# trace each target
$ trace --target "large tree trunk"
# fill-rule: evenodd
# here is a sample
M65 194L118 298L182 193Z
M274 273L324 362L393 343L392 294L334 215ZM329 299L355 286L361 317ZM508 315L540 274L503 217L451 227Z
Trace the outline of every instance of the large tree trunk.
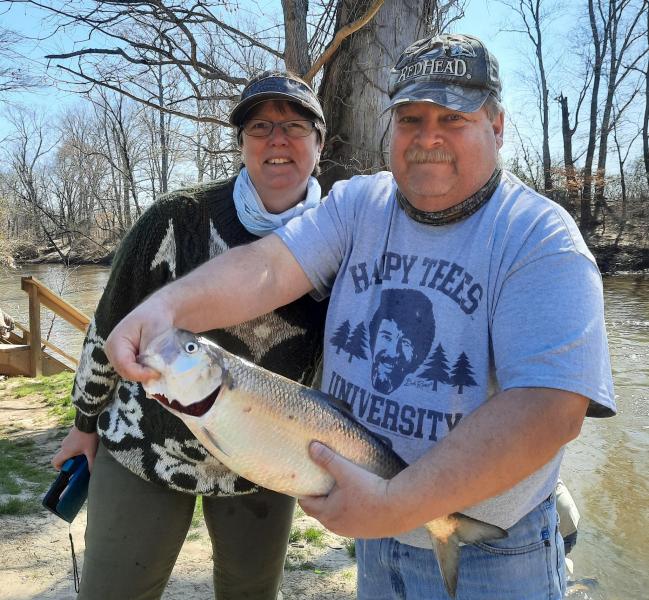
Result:
M308 0L282 0L282 5L284 17L285 47L284 51L285 55L285 64L287 69L301 76L307 72L310 66L310 60L308 54L308 42L306 22L308 7Z
M387 89L389 71L402 51L413 42L427 34L435 0L386 0L374 19L367 25L345 40L332 59L326 64L320 88L320 94L328 127L328 141L323 156L323 173L320 180L325 193L335 181L360 173L370 173L386 168L388 160L387 153L389 114L381 114L388 104ZM339 0L336 29L352 21L367 11L372 2L368 0L357 1Z

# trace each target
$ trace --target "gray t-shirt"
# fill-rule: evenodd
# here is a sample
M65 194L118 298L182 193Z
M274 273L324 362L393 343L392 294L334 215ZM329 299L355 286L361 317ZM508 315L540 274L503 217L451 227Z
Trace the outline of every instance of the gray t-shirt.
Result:
M474 214L459 222L442 226L425 225L408 218L395 199L396 184L390 173L382 172L372 176L359 176L335 185L325 202L277 231L304 270L319 296L331 296L326 324L322 390L347 402L357 419L377 433L391 439L395 451L411 464L494 393L512 388L536 387L555 388L582 394L590 399L589 414L595 416L614 415L615 407L604 319L601 277L594 260L571 217L561 207L525 186L506 172L492 198ZM508 529L554 491L563 452L559 452L548 464L506 492L462 512ZM405 534L399 540L430 548L428 537Z

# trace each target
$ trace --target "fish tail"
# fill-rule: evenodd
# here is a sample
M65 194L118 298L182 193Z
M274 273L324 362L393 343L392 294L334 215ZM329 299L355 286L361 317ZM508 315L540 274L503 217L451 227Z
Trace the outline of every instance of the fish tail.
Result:
M507 537L507 532L503 529L494 525L477 520L458 513L456 513L443 520L437 520L424 524L431 538L433 548L446 589L451 598L455 598L457 588L460 553L460 543L470 544L495 539Z

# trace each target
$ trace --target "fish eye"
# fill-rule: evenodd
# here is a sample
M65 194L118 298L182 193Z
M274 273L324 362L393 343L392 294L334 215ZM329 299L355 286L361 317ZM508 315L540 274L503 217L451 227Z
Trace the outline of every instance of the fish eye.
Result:
M192 354L196 352L199 348L197 343L193 342L187 342L184 347L185 351L189 354Z

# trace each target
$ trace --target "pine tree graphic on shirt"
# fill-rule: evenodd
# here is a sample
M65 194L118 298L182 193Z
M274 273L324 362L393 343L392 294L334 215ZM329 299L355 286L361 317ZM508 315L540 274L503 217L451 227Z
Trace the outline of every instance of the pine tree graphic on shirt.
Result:
M361 321L355 328L351 335L345 348L345 349L349 354L349 358L348 362L351 362L354 357L363 359L367 359L367 355L365 351L367 347L367 336L364 322Z
M351 328L351 326L348 320L345 320L340 326L334 333L329 342L337 349L335 354L339 354L341 349L345 349L347 345Z
M432 355L423 365L424 369L419 375L420 378L433 382L433 391L437 391L437 383L443 383L447 384L450 382L448 361L441 343L439 343Z
M462 394L464 386L476 386L477 384L473 377L473 372L467 356L464 352L462 352L453 366L450 381L451 385L458 388L458 394Z

